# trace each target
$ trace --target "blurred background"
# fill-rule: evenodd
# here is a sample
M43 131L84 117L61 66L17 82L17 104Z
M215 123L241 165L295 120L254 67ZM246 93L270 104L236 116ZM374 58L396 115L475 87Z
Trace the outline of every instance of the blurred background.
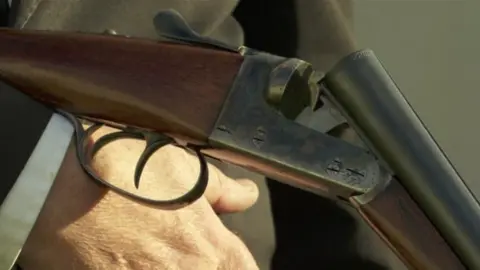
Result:
M372 48L384 63L412 105L457 169L472 188L477 197L480 197L480 181L477 169L480 150L480 129L479 124L480 108L478 104L480 97L480 51L480 1L472 0L419 0L415 1L387 0L374 0L360 1L353 1L353 24L354 34L361 46Z

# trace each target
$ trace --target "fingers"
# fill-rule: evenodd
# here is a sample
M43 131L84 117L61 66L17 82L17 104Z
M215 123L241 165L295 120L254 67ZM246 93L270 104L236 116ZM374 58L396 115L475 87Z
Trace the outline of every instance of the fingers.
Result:
M217 213L229 213L243 211L252 206L258 200L259 192L257 185L253 181L246 179L235 180L226 176L214 166L209 166L209 183L205 195L207 199Z

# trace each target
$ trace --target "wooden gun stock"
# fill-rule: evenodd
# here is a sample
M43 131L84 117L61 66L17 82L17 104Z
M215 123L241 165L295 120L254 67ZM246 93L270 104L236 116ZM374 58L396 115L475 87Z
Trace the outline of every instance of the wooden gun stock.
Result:
M351 202L357 209L361 215L377 233L390 247L405 264L410 269L422 270L427 269L438 270L442 269L447 270L457 270L466 269L460 260L416 203L395 178L386 188L371 201L365 204L359 203L355 198L351 198Z
M191 46L147 40L132 39L120 36L34 31L18 31L3 29L0 33L0 78L47 105L81 115L173 134L180 134L188 139L204 142L210 133L232 83L242 63L241 55L222 51Z

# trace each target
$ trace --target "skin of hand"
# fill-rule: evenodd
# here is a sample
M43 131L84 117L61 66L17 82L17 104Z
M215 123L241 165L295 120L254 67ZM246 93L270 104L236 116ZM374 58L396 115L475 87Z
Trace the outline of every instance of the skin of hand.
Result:
M236 212L245 210L254 204L258 196L257 186L252 181L245 179L234 180L227 177L216 168L209 164L209 184L205 195L193 204L178 210L163 210L154 206L140 204L97 185L82 170L76 159L75 147L71 145L43 208L31 233L19 257L18 263L24 270L87 269L190 269L194 270L213 269L239 269L254 270L258 268L253 257L241 239L223 225L217 214ZM175 146L166 146L153 155L145 168L140 184L140 192L150 197L161 195L155 198L163 199L170 194L185 191L192 186L197 179L199 170L198 158ZM93 162L97 175L133 191L133 180L134 167L144 147L144 142L126 139L105 146L96 156ZM109 128L103 128L94 134L93 140L113 130Z

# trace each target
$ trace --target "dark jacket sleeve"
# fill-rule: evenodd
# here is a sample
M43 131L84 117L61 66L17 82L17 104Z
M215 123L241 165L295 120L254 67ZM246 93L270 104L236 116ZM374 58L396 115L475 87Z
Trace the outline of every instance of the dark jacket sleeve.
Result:
M49 121L52 115L52 111L41 104L31 99L22 93L0 81L0 123L1 127L0 138L0 170L1 174L0 181L0 204L4 201L24 167Z
M8 20L9 6L9 1L7 0L0 0L0 27L6 26L8 24Z
M0 124L1 128L0 137L0 170L2 174L0 182L0 205L2 204L15 182L27 161L53 112L2 82L0 82ZM9 22L10 0L0 0L0 27L5 27L9 26Z

